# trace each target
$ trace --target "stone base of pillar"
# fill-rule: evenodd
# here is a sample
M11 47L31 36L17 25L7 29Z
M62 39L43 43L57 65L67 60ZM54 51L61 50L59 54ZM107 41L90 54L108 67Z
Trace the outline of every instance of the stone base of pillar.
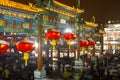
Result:
M46 77L46 71L44 67L39 71L37 70L34 71L34 80L39 80Z

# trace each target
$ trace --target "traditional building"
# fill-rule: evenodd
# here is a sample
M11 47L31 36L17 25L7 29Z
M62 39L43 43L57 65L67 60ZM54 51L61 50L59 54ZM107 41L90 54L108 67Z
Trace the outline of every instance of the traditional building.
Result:
M93 22L89 22L82 20L79 19L78 14L80 14L84 12L85 11L74 7L72 7L68 6L59 2L55 0L49 0L44 6L40 7L38 3L38 7L30 5L27 5L23 4L8 0L0 0L0 39L2 39L7 41L10 43L11 43L13 39L17 42L21 40L23 40L24 37L29 37L29 39L33 39L31 38L34 37L33 40L39 41L37 42L40 44L38 44L40 48L38 48L40 52L38 52L38 55L42 55L42 53L46 56L52 60L59 60L61 56L62 57L67 56L69 52L71 54L68 56L75 58L76 56L76 48L77 46L75 45L69 49L68 48L65 40L62 36L58 41L56 47L54 51L52 51L51 47L50 40L46 39L45 33L46 29L47 31L52 30L59 30L63 36L64 33L65 33L64 30L68 28L72 29L73 33L77 34L78 32L78 27L80 27L80 31L81 35L78 37L83 38L82 36L91 36L92 38L92 33L93 35L94 31L93 29L98 25ZM38 56L38 58L42 59L42 56ZM38 66L41 65L42 62L39 63ZM47 40L47 45L46 43ZM82 24L82 28L81 26ZM43 49L43 53L42 51ZM81 21L78 21L79 20ZM84 22L81 22L82 21ZM79 24L81 25L78 25Z

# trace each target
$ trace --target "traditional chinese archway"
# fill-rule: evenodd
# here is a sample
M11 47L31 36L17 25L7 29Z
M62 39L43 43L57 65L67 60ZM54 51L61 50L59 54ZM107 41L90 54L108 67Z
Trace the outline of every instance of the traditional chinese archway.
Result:
M8 48L9 48L9 44L5 41L4 40L0 40L0 54L5 54L3 53L7 52Z

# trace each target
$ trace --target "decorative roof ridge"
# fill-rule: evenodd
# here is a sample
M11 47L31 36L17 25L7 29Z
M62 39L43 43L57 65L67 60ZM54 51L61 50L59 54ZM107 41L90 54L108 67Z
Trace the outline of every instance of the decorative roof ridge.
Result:
M18 9L27 11L32 12L38 13L39 12L43 11L43 9L37 8L36 7L23 4L16 2L8 0L0 0L0 6L8 7Z
M86 23L85 21L86 25L94 27L97 27L99 25L93 22L90 22L86 21Z
M55 0L53 0L54 3L58 5L67 9L70 10L80 13L84 12L84 10L73 7L71 7L62 3L59 2Z

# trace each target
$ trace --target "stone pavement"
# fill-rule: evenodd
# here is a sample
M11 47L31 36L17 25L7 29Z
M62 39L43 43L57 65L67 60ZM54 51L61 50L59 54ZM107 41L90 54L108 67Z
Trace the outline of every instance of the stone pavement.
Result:
M37 80L61 80L63 79L58 79L54 78L56 79L44 78L40 78L42 79L34 79Z

